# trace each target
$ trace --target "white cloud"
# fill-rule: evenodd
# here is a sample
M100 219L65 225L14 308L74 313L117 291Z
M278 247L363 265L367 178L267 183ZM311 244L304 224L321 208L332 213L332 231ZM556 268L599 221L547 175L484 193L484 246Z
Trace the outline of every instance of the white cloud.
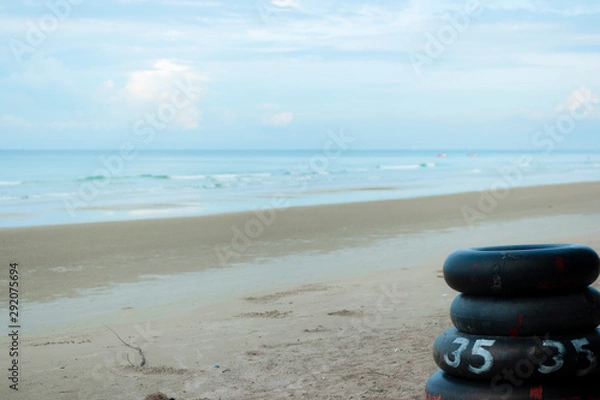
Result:
M165 96L170 96L169 89L173 86L178 74L186 74L196 80L201 80L200 76L189 72L189 68L173 63L172 61L163 59L156 62L153 69L136 71L130 73L128 82L124 89L127 96L135 100L149 100L160 101L165 99Z
M300 5L299 1L295 0L269 0L269 2L273 5L277 7L286 8L298 8L301 6Z
M294 116L293 112L280 112L282 113L277 113L264 117L262 121L263 125L277 126L280 127L288 125L292 121Z
M576 111L580 108L586 104L590 104L596 107L599 101L598 96L590 89L582 86L572 92L567 98L565 102L559 105L555 109L555 113Z
M111 105L113 114L121 115L121 118L138 118L149 112L153 112L163 104L173 103L174 96L183 97L189 101L188 105L178 110L176 115L171 123L171 127L175 128L190 129L197 128L203 114L197 105L204 91L204 85L209 79L191 68L172 60L161 59L156 61L151 69L138 70L128 73L126 84L122 88L117 87L112 79L105 80L99 87L97 92L100 99ZM183 94L181 88L185 86L189 89Z
M585 107L588 111L585 115L589 118L595 118L600 115L600 111L598 108L599 100L598 96L590 89L584 86L583 85L570 93L562 103L554 107L553 111L546 111L536 110L529 108L525 108L521 109L519 114L527 119L543 121L554 120L559 117L564 113L579 112L581 107Z

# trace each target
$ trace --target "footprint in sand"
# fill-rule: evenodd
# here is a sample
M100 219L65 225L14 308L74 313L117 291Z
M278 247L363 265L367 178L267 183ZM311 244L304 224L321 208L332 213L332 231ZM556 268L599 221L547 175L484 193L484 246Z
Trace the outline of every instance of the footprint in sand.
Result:
M246 313L238 315L238 317L253 317L274 318L282 318L287 316L292 313L291 311L287 311L283 312L276 310L271 310L273 311L259 312L254 312Z
M344 309L344 310L337 311L333 312L327 313L327 315L334 316L357 316L363 314L359 311L353 311Z

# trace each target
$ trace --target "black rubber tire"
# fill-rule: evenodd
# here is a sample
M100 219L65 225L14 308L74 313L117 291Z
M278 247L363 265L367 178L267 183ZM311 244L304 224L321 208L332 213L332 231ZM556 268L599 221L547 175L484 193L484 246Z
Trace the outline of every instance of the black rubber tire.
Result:
M529 385L523 382L499 384L495 382L475 381L454 377L442 371L436 371L426 383L425 394L425 400L544 400L600 400L600 385L589 379L580 379L541 385Z
M451 375L464 378L489 381L498 376L513 376L529 382L541 382L553 379L573 379L600 373L600 328L589 333L564 336L528 337L482 336L465 334L452 327L439 336L434 342L433 355L436 364L443 370Z
M477 335L514 336L555 335L588 332L594 330L600 323L600 292L593 288L589 287L580 292L550 296L522 297L508 297L480 296L460 294L453 301L450 308L450 316L455 327L462 332Z
M443 267L444 279L450 287L462 293L480 295L510 296L565 293L580 290L594 282L600 274L600 257L591 247L574 244L534 244L530 245L496 246L464 249L453 252L446 260Z

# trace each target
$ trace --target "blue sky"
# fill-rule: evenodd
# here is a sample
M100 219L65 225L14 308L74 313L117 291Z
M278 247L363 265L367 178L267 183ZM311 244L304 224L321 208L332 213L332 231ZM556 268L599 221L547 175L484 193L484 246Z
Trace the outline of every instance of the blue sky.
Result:
M577 111L581 117L556 142L563 148L600 148L600 73L600 3L590 1L494 0L445 1L231 0L28 0L21 2L3 2L0 11L0 148L118 148L123 142L133 142L138 148L268 148L321 148L328 131L342 129L355 138L355 148L434 148L438 149L531 148L536 133Z

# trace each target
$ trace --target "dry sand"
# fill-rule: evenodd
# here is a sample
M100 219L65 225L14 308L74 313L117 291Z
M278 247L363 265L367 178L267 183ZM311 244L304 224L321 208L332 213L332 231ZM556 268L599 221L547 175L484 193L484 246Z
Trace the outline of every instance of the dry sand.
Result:
M514 189L474 226L467 225L460 210L464 206L476 207L481 194L473 193L412 199L276 210L274 220L253 238L232 243L236 227L243 231L246 223L257 219L253 212L190 218L11 229L0 229L0 256L4 263L19 261L21 272L21 302L22 318L19 399L141 399L157 390L177 399L421 399L426 378L437 369L430 354L434 338L451 325L447 310L455 293L444 284L440 271L444 259L455 248L497 244L555 242L578 242L600 249L600 182ZM139 351L125 346L106 326L117 332L124 341L142 350L147 363L141 368ZM0 399L12 394L4 377ZM7 292L7 279L1 280L2 293ZM214 248L219 245L221 260Z

